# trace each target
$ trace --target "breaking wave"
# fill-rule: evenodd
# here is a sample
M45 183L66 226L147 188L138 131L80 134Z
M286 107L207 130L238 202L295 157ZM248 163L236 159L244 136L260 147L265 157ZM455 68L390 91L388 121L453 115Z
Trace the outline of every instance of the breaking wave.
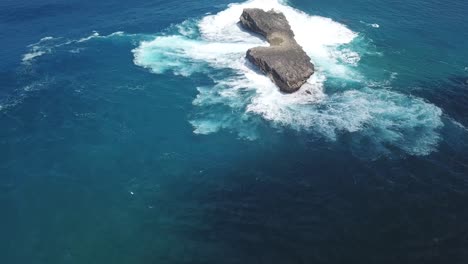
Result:
M201 87L197 87L199 93L193 102L196 109L191 121L195 133L208 134L224 129L237 132L240 137L255 139L258 135L256 128L266 121L269 125L317 134L329 140L336 140L340 134L350 134L354 140L377 151L381 154L390 152L396 148L413 155L427 155L436 148L439 141L439 128L443 126L441 109L420 99L380 88L375 84L369 87L364 73L359 71L359 64L362 54L352 47L360 44L356 41L358 34L344 25L327 18L310 15L289 6L284 1L270 0L253 0L240 4L231 4L225 10L213 15L208 15L198 20L188 20L176 26L172 33L161 33L152 40L142 41L138 47L133 50L135 64L144 67L157 74L171 73L184 76L200 73L207 75L213 80L214 85ZM316 67L316 72L298 92L293 94L282 94L268 78L254 70L245 58L246 49L261 45L269 45L265 41L242 30L237 23L243 8L259 7L266 10L273 9L283 12L289 21L298 42L312 59ZM326 92L325 89L329 83L335 85L332 92ZM382 80L387 85L392 80Z

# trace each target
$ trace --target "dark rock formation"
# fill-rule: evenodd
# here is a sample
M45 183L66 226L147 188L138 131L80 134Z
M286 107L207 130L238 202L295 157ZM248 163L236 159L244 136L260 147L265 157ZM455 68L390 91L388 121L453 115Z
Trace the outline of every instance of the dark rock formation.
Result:
M245 29L261 35L270 43L270 47L256 47L248 50L246 56L248 60L259 67L283 92L290 93L297 91L307 80L314 72L314 66L310 61L310 57L305 53L300 45L295 41L293 32L284 14L273 11L265 11L261 9L253 8L255 9L244 9L240 19L240 23Z

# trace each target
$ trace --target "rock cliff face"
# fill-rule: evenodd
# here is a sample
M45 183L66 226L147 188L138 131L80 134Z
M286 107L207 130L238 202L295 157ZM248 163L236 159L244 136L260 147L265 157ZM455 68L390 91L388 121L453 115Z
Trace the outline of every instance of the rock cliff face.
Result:
M297 91L307 80L314 72L314 65L310 62L310 58L303 50L294 38L294 34L284 14L273 11L265 11L261 9L253 8L255 9L244 9L240 19L240 24L247 30L262 35L270 43L270 47L256 47L248 50L246 56L248 60L260 68L283 92L290 93Z

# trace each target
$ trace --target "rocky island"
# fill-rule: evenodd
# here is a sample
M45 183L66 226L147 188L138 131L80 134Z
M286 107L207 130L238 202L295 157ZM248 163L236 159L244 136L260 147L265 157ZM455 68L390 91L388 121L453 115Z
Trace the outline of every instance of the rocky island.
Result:
M249 61L260 68L284 93L292 93L300 89L300 88L314 72L314 66L311 62L310 58L296 41L292 30L286 18L283 13L279 13L272 10L266 11L256 8L249 8L243 10L240 20L241 26L247 30L261 35L270 43L270 47L256 47L248 50L246 56Z

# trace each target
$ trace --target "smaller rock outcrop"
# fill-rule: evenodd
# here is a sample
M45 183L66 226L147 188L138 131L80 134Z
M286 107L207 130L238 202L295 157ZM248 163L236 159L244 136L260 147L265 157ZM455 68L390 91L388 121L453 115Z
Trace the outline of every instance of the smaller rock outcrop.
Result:
M279 13L272 10L266 11L256 8L244 9L240 19L240 23L242 27L252 32L259 34L267 39L271 47L257 47L249 49L246 56L248 60L261 69L283 92L290 93L297 91L307 80L314 72L314 65L311 63L310 58L296 41L294 35L286 18L283 13Z

